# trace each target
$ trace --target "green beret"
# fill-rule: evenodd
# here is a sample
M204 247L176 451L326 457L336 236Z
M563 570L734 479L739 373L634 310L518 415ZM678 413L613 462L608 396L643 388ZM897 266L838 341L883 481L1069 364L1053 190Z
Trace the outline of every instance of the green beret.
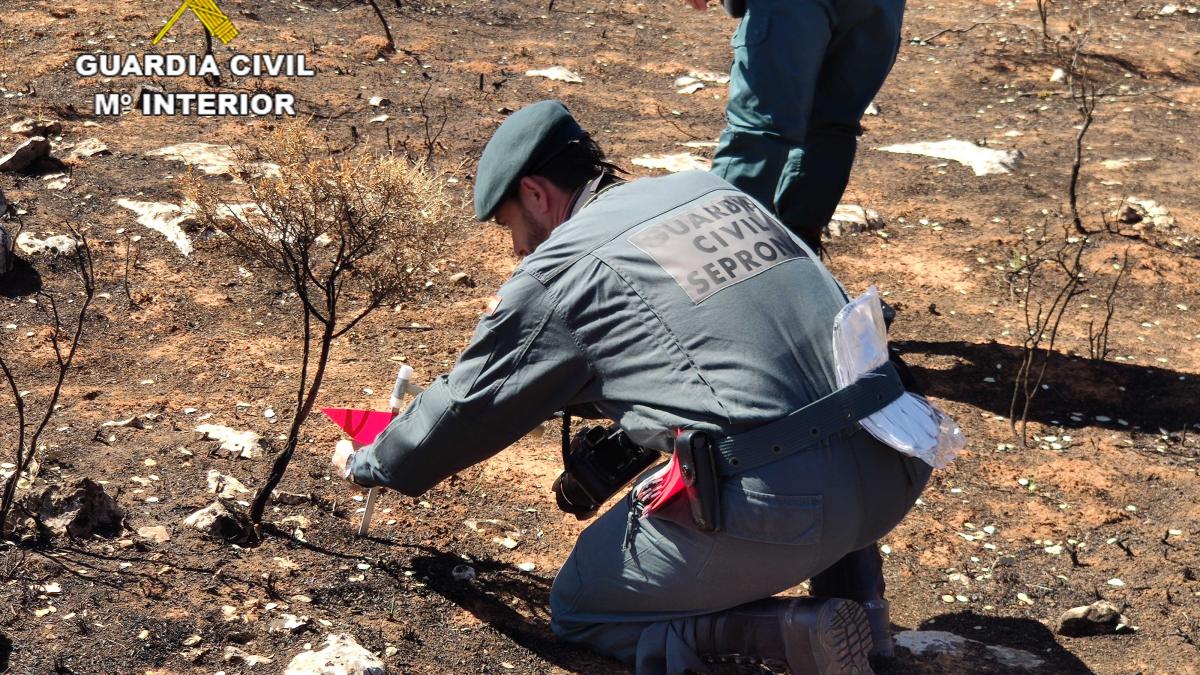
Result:
M571 142L587 136L562 103L556 100L544 100L525 107L511 114L497 129L483 151L478 167L474 193L475 218L481 222L490 219L521 178L540 168Z

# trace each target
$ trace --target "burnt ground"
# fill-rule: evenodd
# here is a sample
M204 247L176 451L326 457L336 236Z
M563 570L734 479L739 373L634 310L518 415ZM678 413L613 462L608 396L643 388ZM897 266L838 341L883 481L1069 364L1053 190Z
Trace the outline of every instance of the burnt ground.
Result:
M1193 187L1200 78L1200 14L1188 6L1052 3L1046 41L1033 4L948 1L910 6L900 58L866 126L847 200L880 212L884 230L831 240L829 266L854 292L876 283L901 312L892 334L933 397L958 419L971 440L967 453L933 479L918 507L884 540L896 627L944 629L991 644L1022 648L1047 660L1043 672L1151 673L1200 671L1200 492L1196 478L1200 362L1197 284L1200 199ZM211 501L204 475L212 468L254 487L265 479L270 459L234 459L193 431L199 418L276 438L289 418L299 337L295 306L270 274L233 258L226 241L198 236L189 258L113 202L119 198L179 203L181 164L143 154L179 142L244 143L276 123L271 120L91 116L91 95L103 91L133 92L148 79L80 78L69 64L83 51L144 51L169 11L163 3L8 0L0 20L0 129L31 115L62 120L61 164L0 176L0 188L39 237L81 226L96 249L100 297L89 315L83 345L41 452L39 482L65 485L85 476L101 482L128 512L121 537L2 548L0 629L11 672L271 672L331 631L348 631L398 672L614 672L618 665L555 641L548 631L547 589L581 526L556 511L548 489L559 468L557 432L531 438L415 500L386 495L371 540L353 537L358 491L330 477L325 463L337 431L314 417L281 489L313 498L271 509L266 541L254 548L230 547L183 528L182 518ZM371 7L354 2L261 3L221 2L243 33L230 47L244 52L307 53L317 77L223 80L222 91L294 91L311 123L337 142L430 156L466 204L478 154L505 111L544 97L562 98L617 162L643 176L632 157L689 150L682 143L715 139L722 125L723 84L679 95L672 81L692 69L726 71L734 22L715 9L701 15L673 3L597 2L385 3L399 50L385 53ZM450 368L486 301L516 265L503 230L471 223L466 205L458 215L465 237L421 297L376 314L336 345L322 404L383 406L396 361L406 360L424 383ZM1079 115L1067 82L1050 80L1085 30L1087 71L1102 90L1084 145L1078 204L1093 242L1085 259L1088 285L1064 318L1044 385L1030 412L1030 448L1017 446L1007 418L1025 324L1007 279L1027 229L1058 231L1071 219L1067 193ZM0 298L0 346L35 408L49 396L46 316L26 298L37 285L71 294L67 267L35 256ZM951 137L1024 153L1016 172L980 177L956 162L878 152L881 146ZM1052 629L1061 611L1102 598L1124 607L1136 632L1081 638L1057 637ZM1155 200L1170 210L1174 226L1103 228L1130 196ZM1107 360L1089 359L1088 324L1103 322L1107 290L1126 250L1130 272L1115 296ZM961 661L905 655L884 672L966 672L979 669ZM519 544L510 550L463 524L465 519L505 521ZM201 27L188 17L171 33L171 51L202 51ZM576 71L582 85L525 77L525 70L557 65ZM269 633L270 619L283 612L310 617L310 631ZM95 136L112 154L68 160L68 146ZM275 660L253 668L221 660L228 645ZM103 421L157 414L144 428L119 427L97 438ZM15 408L3 403L0 447L14 443ZM155 545L135 533L152 524L169 528L171 541ZM478 571L474 585L454 581L449 570L465 561ZM129 280L134 306L124 296L126 240L136 232ZM171 90L208 90L212 84L186 79L158 82ZM52 191L44 176L68 172L68 187ZM473 288L449 282L460 269L471 275ZM46 596L30 586L59 583L62 593ZM395 102L383 111L367 105L376 94Z

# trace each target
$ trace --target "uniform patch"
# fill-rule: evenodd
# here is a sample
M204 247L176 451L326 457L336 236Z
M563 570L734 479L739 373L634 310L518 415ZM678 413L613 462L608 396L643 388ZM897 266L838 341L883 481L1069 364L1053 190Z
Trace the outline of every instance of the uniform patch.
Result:
M807 257L807 253L792 237L786 229L749 197L738 193L721 193L684 211L649 223L630 236L628 241L649 256L674 278L687 295L697 304L715 293L752 277L788 260Z

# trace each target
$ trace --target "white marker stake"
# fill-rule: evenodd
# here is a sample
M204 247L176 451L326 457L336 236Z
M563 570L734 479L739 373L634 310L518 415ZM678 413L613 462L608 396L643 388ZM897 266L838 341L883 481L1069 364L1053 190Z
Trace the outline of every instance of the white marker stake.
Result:
M408 364L401 364L389 401L390 412L394 417L400 413L403 400L409 388L409 384L414 370ZM368 490L364 511L357 534L361 537L367 536L371 518L381 488L373 487Z

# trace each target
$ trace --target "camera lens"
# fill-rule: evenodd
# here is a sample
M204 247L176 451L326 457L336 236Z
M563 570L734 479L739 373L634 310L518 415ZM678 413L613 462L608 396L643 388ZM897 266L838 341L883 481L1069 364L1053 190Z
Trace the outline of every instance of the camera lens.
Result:
M574 515L581 520L588 518L595 513L599 506L590 497L576 480L568 472L563 472L555 481L553 487L558 508L563 511Z

